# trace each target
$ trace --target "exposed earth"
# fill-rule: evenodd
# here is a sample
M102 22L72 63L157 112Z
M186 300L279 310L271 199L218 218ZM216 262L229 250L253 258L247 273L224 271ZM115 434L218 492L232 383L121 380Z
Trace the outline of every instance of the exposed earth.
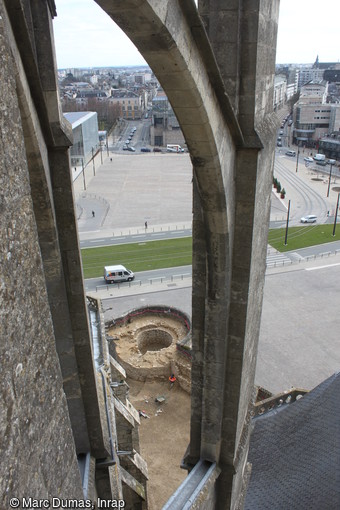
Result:
M136 409L143 411L149 418L140 417L141 423L139 431L141 454L147 463L149 476L148 487L148 510L160 510L169 498L186 477L187 471L180 468L180 464L189 443L190 423L190 395L184 391L176 383L170 391L169 381L162 382L158 381L142 382L129 379L127 381L130 387L130 400ZM161 404L156 403L155 399L159 396L165 397L165 401Z
M144 314L139 316L133 317L123 324L114 326L109 329L108 333L114 340L118 361L121 362L129 375L137 369L150 369L150 376L155 375L155 369L162 367L169 367L163 374L169 376L171 360L174 358L176 350L176 342L182 339L187 335L188 331L180 320L168 315L161 316ZM131 368L127 369L127 363ZM135 372L137 380L139 378Z
M187 475L187 471L179 468L189 443L190 427L190 395L180 387L179 379L183 385L190 376L190 362L176 351L176 342L184 338L189 333L182 321L175 317L167 315L162 316L152 315L131 316L125 323L111 327L108 332L116 347L116 358L125 369L127 374L127 382L130 388L129 400L136 409L144 414L140 415L141 424L139 429L140 445L140 453L147 462L149 478L148 485L148 510L160 510ZM171 389L168 379L172 371L181 374ZM156 402L157 397L161 400Z

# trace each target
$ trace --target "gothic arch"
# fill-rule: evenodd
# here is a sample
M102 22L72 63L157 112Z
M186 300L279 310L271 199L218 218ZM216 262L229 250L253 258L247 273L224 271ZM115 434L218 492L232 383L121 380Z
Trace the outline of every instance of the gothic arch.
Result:
M204 19L205 28L194 1L154 0L95 0L131 39L155 73L170 101L183 131L193 164L194 181L193 258L193 294L192 299L193 347L191 433L189 453L186 460L194 465L199 458L217 463L223 470L217 483L219 497L225 502L221 507L227 508L230 501L239 499L244 478L249 429L250 402L253 389L265 267L265 243L269 210L275 123L271 110L278 8L278 2L219 2L199 1L199 9ZM219 22L224 17L233 23ZM238 487L232 496L232 485ZM214 35L216 28L223 32Z

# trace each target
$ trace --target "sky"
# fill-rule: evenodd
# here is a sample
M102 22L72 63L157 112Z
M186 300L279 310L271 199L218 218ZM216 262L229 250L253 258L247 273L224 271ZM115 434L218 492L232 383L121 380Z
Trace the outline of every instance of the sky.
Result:
M96 67L146 65L145 61L133 44L93 0L55 0L57 12L57 16L53 22L57 60L58 69L76 67ZM339 24L340 14L340 0L281 0L277 48L277 63L314 63L318 54L320 62L340 62Z

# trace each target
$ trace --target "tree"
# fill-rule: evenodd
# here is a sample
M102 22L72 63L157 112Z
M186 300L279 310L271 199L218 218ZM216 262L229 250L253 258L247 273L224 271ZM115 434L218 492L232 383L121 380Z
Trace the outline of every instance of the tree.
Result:
M298 90L288 101L287 99L287 104L289 108L290 112L294 111L293 110L294 104L298 101L300 96L300 92Z

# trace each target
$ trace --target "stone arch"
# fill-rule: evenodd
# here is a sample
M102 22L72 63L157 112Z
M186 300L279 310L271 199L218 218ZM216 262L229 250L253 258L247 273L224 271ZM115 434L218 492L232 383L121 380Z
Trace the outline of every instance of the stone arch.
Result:
M122 2L113 2L106 0L96 0L106 13L122 28L139 50L152 69L163 87L179 121L192 159L194 175L194 267L196 265L196 278L201 280L196 288L197 298L205 308L204 325L197 324L198 345L192 347L196 357L197 382L205 379L206 388L217 387L217 380L223 380L223 360L225 356L225 344L221 339L226 337L229 275L233 229L235 150L244 143L239 125L226 92L210 45L194 2L154 1L129 0ZM193 406L192 426L198 428L191 436L192 455L197 458L201 455L201 440L195 441L201 433L202 421L211 431L205 454L212 460L217 460L216 442L221 433L222 409L217 401L202 410L203 388L199 384L193 392ZM216 312L222 318L218 337L213 334ZM203 353L210 369L204 373L200 359ZM204 248L195 254L197 244ZM193 322L195 325L195 314L193 310ZM205 333L202 337L202 325Z
M194 1L164 0L95 0L131 39L155 73L166 93L180 123L193 163L194 218L193 223L193 277L192 314L193 348L191 426L190 448L186 460L189 466L196 464L199 458L218 463L222 471L217 483L219 501L235 503L240 496L245 478L246 452L249 438L250 406L254 376L264 277L266 240L269 216L275 124L271 111L278 9L279 3L262 0L252 2L198 1L209 34L208 38ZM213 34L214 28L227 32L223 20L233 20L227 34ZM218 47L216 55L224 71L223 80L214 53ZM221 45L231 56L221 58ZM210 42L214 38L213 51Z

